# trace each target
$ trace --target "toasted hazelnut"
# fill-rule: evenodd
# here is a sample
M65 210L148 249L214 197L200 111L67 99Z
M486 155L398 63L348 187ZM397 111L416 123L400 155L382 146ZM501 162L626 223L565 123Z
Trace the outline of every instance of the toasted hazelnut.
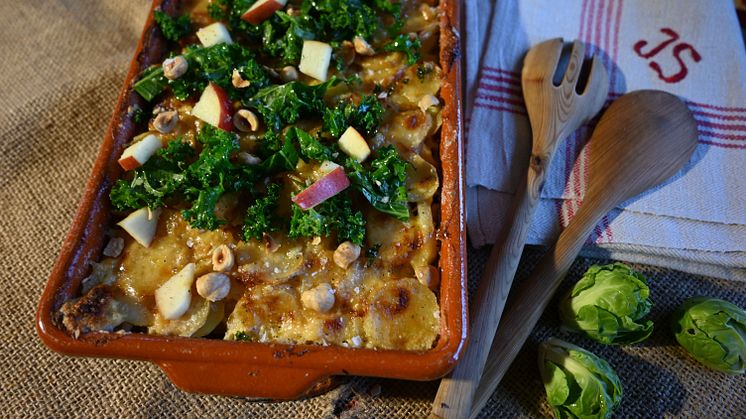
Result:
M440 273L438 269L431 265L425 266L415 267L414 271L418 281L432 290L436 290L439 285L440 281Z
M103 255L109 257L116 258L120 256L123 250L124 246L124 239L120 237L112 237L107 244L103 251Z
M234 69L232 73L232 79L231 77L232 84L234 87L240 89L245 88L250 86L250 81L246 80L243 79L238 70L239 69Z
M298 72L296 68L292 66L286 66L281 69L280 73L280 77L283 81L288 82L294 81L298 79Z
M272 235L265 233L263 236L265 243L266 250L271 253L273 253L277 251L281 246L280 242L276 240L272 237Z
M305 291L301 295L301 301L304 306L305 307L316 311L322 313L328 312L333 307L335 302L334 291L328 283L322 283L316 287Z
M245 109L239 109L234 115L233 119L233 123L237 129L243 132L256 132L259 128L259 122L258 118L252 111Z
M237 158L240 163L248 165L257 165L261 163L261 159L259 157L255 156L254 155L247 152L241 152L237 153Z
M367 56L371 56L375 54L375 52L371 45L363 38L359 36L355 36L353 39L353 43L355 52L361 55Z
M436 106L440 103L439 101L434 95L428 94L429 95L425 95L419 100L418 105L422 112L424 113L432 106Z
M178 111L165 111L157 114L153 122L153 127L159 132L165 134L170 133L176 126L179 120Z
M186 73L188 69L188 61L182 56L180 55L175 57L164 60L162 66L164 73L164 75L167 79L172 80L177 79Z
M349 241L345 241L338 246L333 255L333 259L335 263L341 268L346 269L353 261L357 260L360 255L361 251L361 247Z
M196 286L198 294L207 300L215 302L224 299L229 294L231 286L229 277L223 273L213 272L200 276L196 282Z
M213 270L217 272L225 272L229 271L233 268L235 261L234 255L232 250L226 244L222 244L213 250L212 256L212 260Z
M337 58L341 59L345 66L351 65L354 61L356 57L355 48L353 43L346 40L341 43L340 47L336 49L334 53Z

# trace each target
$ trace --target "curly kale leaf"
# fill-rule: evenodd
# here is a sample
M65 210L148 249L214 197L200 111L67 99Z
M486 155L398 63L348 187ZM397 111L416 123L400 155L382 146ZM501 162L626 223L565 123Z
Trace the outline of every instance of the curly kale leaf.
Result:
M402 34L384 46L384 51L391 52L401 52L406 54L408 64L410 65L414 64L419 60L420 56L419 52L421 47L421 42L418 37Z
M352 126L359 132L366 136L372 136L378 129L383 117L384 109L381 103L372 95L365 95L357 106L351 101L339 104L334 108L328 108L323 115L323 130L329 132L333 137L338 138L346 130L348 126Z
M348 159L345 165L348 170L348 176L354 186L358 189L374 208L380 211L391 215L403 221L409 219L409 213L406 190L407 162L400 158L394 146L385 146L378 149L376 158L371 162L370 169L366 170L361 164L352 159Z
M286 139L298 142L300 149L300 154L304 159L309 160L324 161L333 159L333 153L330 148L320 142L308 133L297 127L291 127L286 134Z
M172 17L164 12L157 9L154 13L154 18L165 38L171 41L176 41L189 34L192 30L192 24L189 15L185 14L177 17Z
M328 81L315 86L311 86L295 81L284 84L265 87L258 91L245 105L257 110L268 127L275 131L279 131L283 126L294 123L302 116L321 116L326 108L323 97L327 89L337 83L337 79L333 76Z
M187 180L184 170L188 163L196 154L190 145L178 139L170 141L167 147L159 150L141 167L134 170L132 181L120 179L115 183L110 193L110 198L113 205L117 210L135 209L145 206L154 209L163 205L165 199L180 189Z
M153 66L145 70L132 88L147 100L151 101L169 86L176 99L185 100L195 93L200 93L210 81L215 83L225 90L232 100L247 100L260 89L270 84L270 80L266 72L256 61L252 52L248 49L236 44L227 44L223 43L204 48L196 45L188 46L183 55L188 64L188 69L185 74L174 80L169 80L164 77L162 66ZM242 78L251 82L250 86L239 90L233 86L231 80L233 69L238 70Z
M348 240L359 245L363 243L365 236L365 227L366 223L362 213L353 209L351 198L343 193L335 196L308 210L303 210L293 203L293 211L290 223L289 238L302 237L329 236L332 232L336 232L338 241L342 242Z
M253 204L248 207L242 231L243 239L247 241L253 238L257 240L261 239L265 233L275 231L279 229L276 211L279 199L280 190L281 188L279 184L274 183L268 185L266 195L256 200Z
M259 166L262 171L267 174L272 174L280 172L294 170L298 163L299 157L294 141L290 138L286 136L281 149L271 155L265 160Z
M187 73L177 79L169 81L170 85L175 97L180 100L184 100L193 94L201 92L209 82L215 83L226 91L231 100L247 100L260 89L270 84L270 80L265 70L254 60L254 55L250 50L239 45L222 43L205 48L194 46L188 47L184 55L187 60L189 67ZM242 78L251 82L248 87L240 89L235 88L232 83L232 74L234 69L238 70Z

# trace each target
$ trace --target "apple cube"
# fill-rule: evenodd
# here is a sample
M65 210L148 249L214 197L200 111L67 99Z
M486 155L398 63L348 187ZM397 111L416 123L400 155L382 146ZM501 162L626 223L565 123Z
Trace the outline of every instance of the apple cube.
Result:
M198 38L204 47L209 47L217 44L224 43L230 44L233 43L230 34L224 24L217 22L199 29L196 33Z
M178 273L173 276L155 291L155 300L157 309L164 318L168 320L175 320L182 316L189 308L191 300L191 288L195 278L196 270L196 265L193 263L189 263Z
M226 92L219 86L211 82L202 93L199 100L192 109L192 115L207 123L224 130L229 131L233 130L232 115L232 104Z
M143 207L133 212L117 224L121 227L129 234L140 244L145 247L149 247L154 237L157 228L158 220L161 211L160 209L152 210L147 207Z
M300 63L298 69L303 73L318 80L323 81L327 81L327 75L332 53L332 47L328 44L323 42L308 40L304 40Z
M360 162L364 161L369 156L371 152L370 148L361 134L354 128L350 126L342 135L338 141L339 146L342 151L349 156Z
M319 175L322 176L327 174L336 169L342 167L338 164L327 160L328 161L323 161L318 170Z
M125 149L118 161L119 165L125 170L132 170L143 165L156 151L162 147L162 143L160 139L153 134L149 134L139 141L132 144Z
M292 201L298 205L301 209L306 210L310 209L341 192L349 186L350 182L345 173L343 167L338 167L333 170L322 177L300 193L292 197Z
M255 25L257 25L268 18L277 11L285 7L287 0L259 0L250 7L241 17L241 19Z

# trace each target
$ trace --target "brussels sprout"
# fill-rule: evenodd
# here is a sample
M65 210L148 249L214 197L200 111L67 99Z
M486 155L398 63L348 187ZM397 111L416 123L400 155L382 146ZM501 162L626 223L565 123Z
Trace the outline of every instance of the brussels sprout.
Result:
M598 265L591 266L560 303L560 317L563 323L570 328L583 333L593 340L606 344L626 344L639 342L649 337L653 329L653 323L649 320L641 322L642 318L648 314L652 305L648 298L650 293L644 277L623 264L616 263L602 266Z
M550 338L539 346L539 364L548 400L558 418L578 418L583 417L606 418L619 406L622 398L622 387L618 376L606 361L586 350L555 338Z
M673 327L676 339L697 361L712 369L732 374L743 374L746 369L746 311L731 303L720 299L704 297L695 297L686 301L677 310L673 318Z

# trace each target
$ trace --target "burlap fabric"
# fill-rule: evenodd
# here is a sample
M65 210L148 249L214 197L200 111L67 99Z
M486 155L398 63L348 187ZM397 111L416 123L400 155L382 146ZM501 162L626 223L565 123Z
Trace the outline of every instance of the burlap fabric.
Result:
M155 366L144 362L98 359L79 359L57 355L43 346L33 330L34 311L47 276L71 221L148 9L149 0L41 0L0 3L0 204L3 208L0 235L0 416L108 416L115 417L148 416L347 417L425 417L438 384L355 378L323 396L302 401L279 403L252 402L242 399L189 394L177 390ZM553 334L591 349L611 362L624 382L625 397L620 416L663 416L737 417L746 415L746 376L730 377L704 369L677 346L668 329L667 316L685 297L697 294L718 296L746 308L746 284L713 280L645 266L635 266L651 279L656 327L653 337L641 345L626 347L603 347L559 331L553 310L549 310L484 412L483 417L544 416L549 414L535 362L535 343ZM472 252L469 266L472 289L486 256L486 250ZM538 258L540 250L527 250L518 276L525 276ZM575 264L569 277L572 281L593 261L582 259Z

